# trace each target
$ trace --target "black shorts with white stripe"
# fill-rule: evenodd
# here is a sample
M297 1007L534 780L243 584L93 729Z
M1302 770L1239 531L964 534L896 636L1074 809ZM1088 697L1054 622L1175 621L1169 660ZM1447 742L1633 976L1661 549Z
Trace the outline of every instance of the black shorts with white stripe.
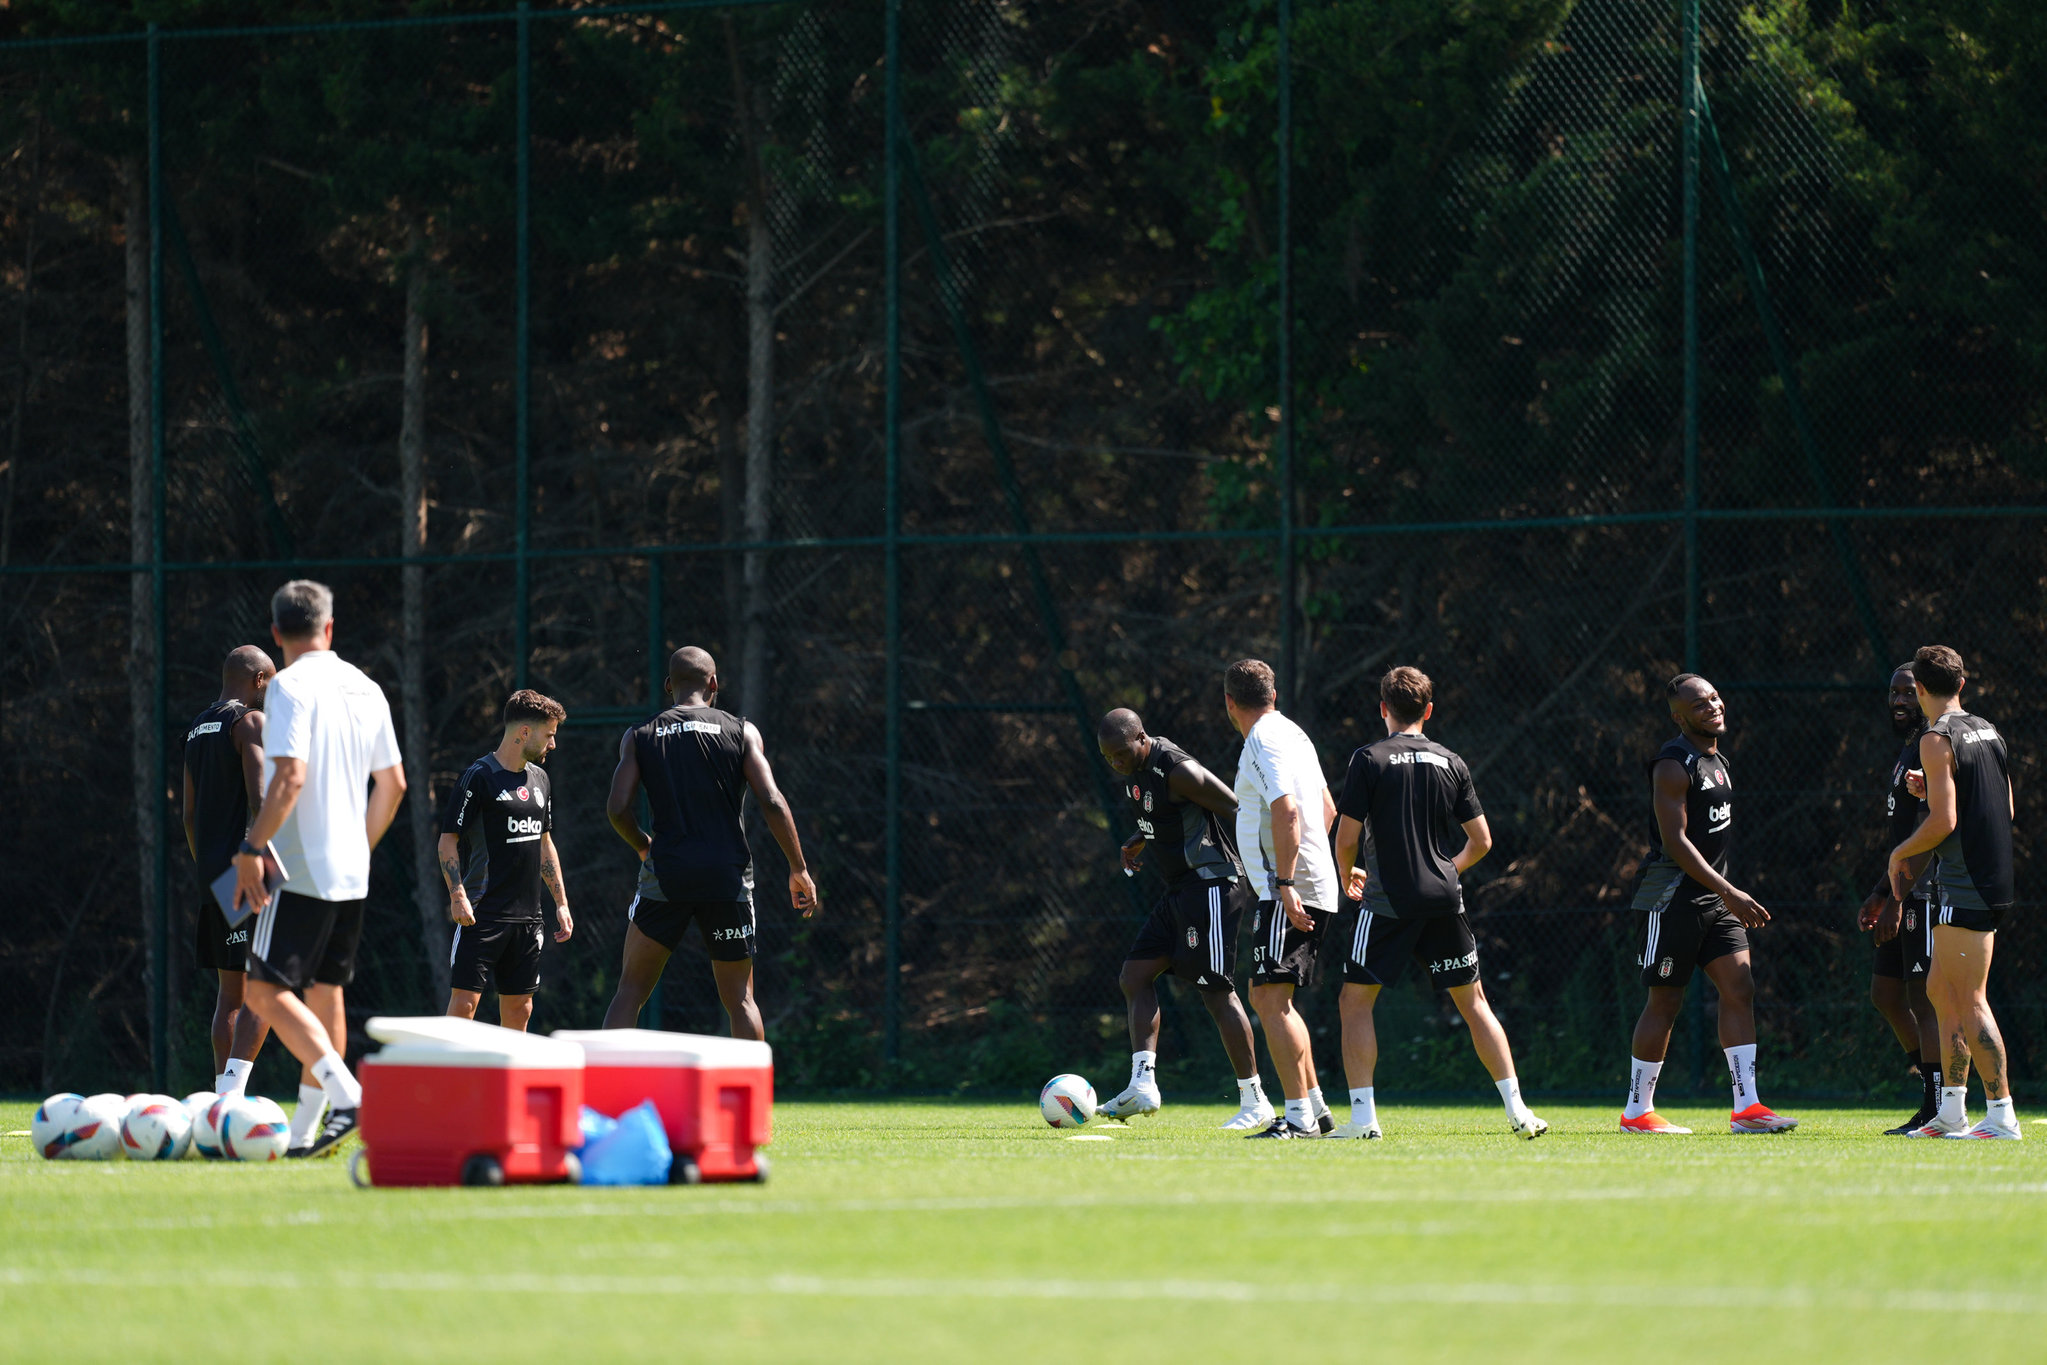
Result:
M267 908L255 917L250 946L248 971L253 978L296 991L318 984L345 986L352 980L356 954L363 926L364 900L326 901L284 890L273 908Z
M1644 987L1685 987L1695 969L1717 959L1749 950L1746 930L1716 895L1699 900L1678 900L1666 909L1647 912L1644 945L1639 961Z
M1132 961L1170 960L1170 973L1205 991L1234 991L1235 944L1243 913L1255 903L1241 881L1209 881L1191 876L1160 898L1141 926L1125 957Z
M1339 923L1338 940L1349 946L1342 977L1348 983L1386 987L1396 984L1411 961L1427 971L1434 990L1468 986L1479 979L1477 943L1464 913L1395 919L1361 907Z
M1252 985L1287 984L1302 988L1315 983L1322 945L1337 913L1311 906L1302 906L1315 925L1312 930L1300 930L1274 901L1259 901L1254 915Z
M1886 942L1875 945L1872 976L1925 983L1930 969L1933 919L1926 900L1912 899L1903 903L1899 933Z
M544 939L543 926L535 921L478 920L474 925L456 925L450 954L451 988L479 993L494 987L500 995L527 996L537 992Z

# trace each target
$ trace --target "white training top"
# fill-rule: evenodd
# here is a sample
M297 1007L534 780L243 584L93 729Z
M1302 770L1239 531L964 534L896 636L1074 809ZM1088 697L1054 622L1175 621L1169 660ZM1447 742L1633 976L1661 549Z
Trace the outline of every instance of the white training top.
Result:
M368 895L370 864L366 822L370 774L401 763L389 705L381 688L363 672L328 649L305 653L272 679L265 698L264 781L266 792L279 757L305 760L306 780L295 806L273 842L288 877L286 890L327 901L359 900Z
M1237 842L1251 888L1261 900L1277 899L1271 806L1279 798L1292 795L1301 817L1301 842L1294 875L1295 889L1303 904L1331 912L1340 907L1339 890L1325 822L1325 780L1314 745L1302 728L1276 710L1261 717L1246 736L1235 781Z

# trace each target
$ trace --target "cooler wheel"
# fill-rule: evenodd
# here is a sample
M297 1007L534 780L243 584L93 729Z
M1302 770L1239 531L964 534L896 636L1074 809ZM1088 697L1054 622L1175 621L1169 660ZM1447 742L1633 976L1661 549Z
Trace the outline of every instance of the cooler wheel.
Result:
M371 1175L367 1161L368 1153L366 1149L359 1149L351 1155L348 1171L351 1182L359 1188L370 1188L372 1184Z
M505 1181L505 1174L502 1166L496 1158L486 1154L477 1154L470 1157L464 1162L460 1177L461 1183L466 1186L502 1186Z
M583 1174L580 1159L575 1153L571 1152L564 1155L565 1171L565 1183L578 1184L582 1183Z
M763 1184L768 1181L771 1165L768 1156L758 1153L755 1157L755 1172L749 1177L750 1183Z
M701 1170L697 1162L690 1156L683 1154L676 1154L673 1159L668 1183L675 1185L699 1185L702 1180Z

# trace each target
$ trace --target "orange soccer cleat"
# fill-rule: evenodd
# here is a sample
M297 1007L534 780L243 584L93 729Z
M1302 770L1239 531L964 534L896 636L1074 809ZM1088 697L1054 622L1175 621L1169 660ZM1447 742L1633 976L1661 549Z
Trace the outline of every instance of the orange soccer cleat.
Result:
M1620 1129L1624 1132L1640 1134L1689 1135L1693 1130L1670 1123L1652 1110L1634 1118L1623 1117L1620 1121Z
M1730 1129L1733 1134L1786 1132L1796 1127L1798 1120L1776 1114L1759 1102L1730 1115Z

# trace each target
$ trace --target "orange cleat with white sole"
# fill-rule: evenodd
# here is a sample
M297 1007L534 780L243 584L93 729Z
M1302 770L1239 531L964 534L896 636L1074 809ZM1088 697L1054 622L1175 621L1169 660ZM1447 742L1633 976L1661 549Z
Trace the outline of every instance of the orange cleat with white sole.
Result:
M1624 1117L1620 1120L1620 1130L1629 1133L1661 1135L1690 1135L1692 1130L1669 1122L1652 1110L1632 1119Z
M1733 1134L1787 1132L1797 1127L1798 1119L1777 1115L1759 1102L1730 1115L1730 1129Z

